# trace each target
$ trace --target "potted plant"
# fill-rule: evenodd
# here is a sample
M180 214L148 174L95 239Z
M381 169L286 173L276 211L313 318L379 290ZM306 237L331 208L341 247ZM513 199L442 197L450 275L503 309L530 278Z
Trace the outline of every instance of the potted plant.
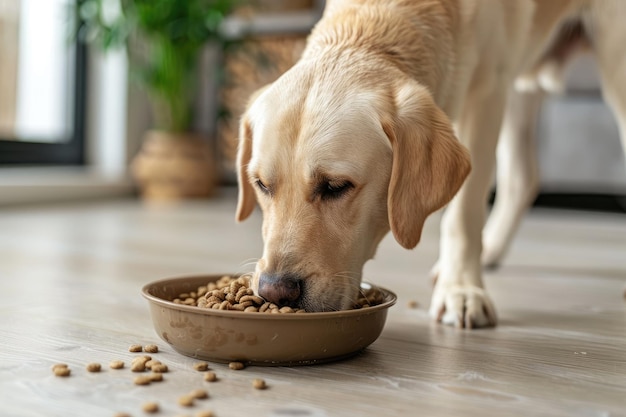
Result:
M125 47L128 54L131 74L147 91L153 110L155 129L146 132L141 149L132 162L131 171L143 197L149 199L175 199L208 196L213 190L216 178L215 160L210 142L205 138L192 131L193 118L199 56L207 43L212 42L219 46L226 45L218 29L222 21L235 5L236 0L80 0L76 9L81 23L78 35L87 42L99 44L105 51L115 47Z

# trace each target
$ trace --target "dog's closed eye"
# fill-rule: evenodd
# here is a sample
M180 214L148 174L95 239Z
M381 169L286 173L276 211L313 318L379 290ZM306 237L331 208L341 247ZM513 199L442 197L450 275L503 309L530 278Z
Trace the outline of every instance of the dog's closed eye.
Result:
M269 187L264 184L260 179L257 179L255 182L256 187L263 193L267 195L271 195L271 191Z
M319 195L322 200L331 200L340 198L346 194L350 190L355 187L350 181L342 180L327 180L327 179L320 182L316 188L315 193L317 195Z

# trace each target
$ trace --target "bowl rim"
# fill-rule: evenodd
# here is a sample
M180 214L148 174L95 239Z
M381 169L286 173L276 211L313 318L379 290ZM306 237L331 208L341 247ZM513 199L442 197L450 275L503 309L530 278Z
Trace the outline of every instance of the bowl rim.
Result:
M234 276L236 274L203 274L199 275L188 275L165 278L150 282L144 285L141 290L142 296L150 302L166 308L197 314L217 317L234 318L240 318L266 320L315 320L363 316L386 310L396 304L397 300L397 295L393 292L383 287L367 282L362 282L361 286L366 286L375 287L384 294L385 301L380 304L365 308L335 311L321 312L314 312L299 314L266 314L255 312L209 309L175 303L158 297L150 293L149 289L160 284L180 282L187 280L205 278L209 279L226 275Z

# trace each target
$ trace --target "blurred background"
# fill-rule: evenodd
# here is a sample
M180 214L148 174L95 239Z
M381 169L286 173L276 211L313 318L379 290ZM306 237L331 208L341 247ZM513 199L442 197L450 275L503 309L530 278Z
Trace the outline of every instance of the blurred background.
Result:
M309 31L320 17L325 2L317 0L0 0L0 205L101 198L126 195L150 201L210 198L222 187L234 187L236 182L233 166L238 118L251 92L277 77L297 61ZM602 100L593 56L581 54L567 70L565 94L548 98L541 109L537 131L542 190L535 204L579 209L626 212L626 167L617 128L611 113Z

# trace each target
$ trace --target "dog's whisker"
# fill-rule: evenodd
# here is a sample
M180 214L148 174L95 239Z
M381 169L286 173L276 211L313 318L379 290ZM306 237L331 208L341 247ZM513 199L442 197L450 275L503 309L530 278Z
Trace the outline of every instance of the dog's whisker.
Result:
M240 267L244 267L254 265L256 265L260 259L261 258L251 258L244 260L240 265Z
M254 272L248 271L249 267L253 267L250 269L255 270L256 266L260 258L251 258L247 260L246 260L240 264L238 271L237 270L236 275L240 276L243 275L249 276Z

